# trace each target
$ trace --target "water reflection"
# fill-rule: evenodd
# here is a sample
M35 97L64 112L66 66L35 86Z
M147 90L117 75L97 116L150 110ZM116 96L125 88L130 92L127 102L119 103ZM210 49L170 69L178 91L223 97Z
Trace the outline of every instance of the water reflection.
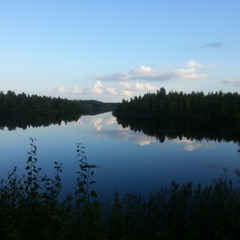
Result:
M172 140L176 143L183 143L187 144L186 150L191 151L203 147L198 143L193 143L195 142L192 140L199 141L205 140L222 142L223 141L227 142L232 141L235 143L240 143L240 133L239 122L232 122L230 121L226 122L214 121L216 122L178 121L162 121L158 119L142 119L136 118L124 119L118 118L117 120L119 124L121 124L123 128L128 128L132 131L137 132L142 132L147 135L153 137L162 143L167 140ZM211 148L214 146L204 146L207 148Z
M236 144L239 140L240 135L236 123L216 123L213 127L208 124L161 122L151 120L143 122L136 121L126 122L116 119L110 112L93 116L84 116L73 118L72 122L66 118L43 122L44 118L36 119L27 122L27 126L36 126L28 128L24 131L18 127L13 131L7 131L7 127L23 126L20 119L13 124L13 118L9 123L5 122L5 129L0 133L1 150L0 163L2 173L7 173L12 167L17 165L24 170L27 154L29 150L29 137L37 138L39 166L51 174L52 164L55 160L63 163L63 184L67 190L72 188L77 167L75 145L80 141L86 148L86 155L90 162L100 167L96 169L95 177L97 190L103 195L113 196L113 192L117 189L122 192L132 192L147 193L158 190L160 186L166 186L173 180L185 182L190 181L208 183L214 177L219 177L224 166L233 171L240 167Z
M116 124L116 118L110 115L111 116L107 115L108 116L102 115L100 114L101 117L98 116L100 115L97 115L93 118L89 116L85 116L84 118L80 118L76 121L74 123L75 126L87 124L92 124L92 125L96 130L97 131L101 131L104 126L107 125L111 125Z
M184 150L189 151L194 151L201 148L206 149L212 149L216 146L212 143L201 143L202 140L222 142L223 141L227 142L232 141L239 145L240 139L240 130L237 122L217 122L211 123L207 122L167 121L161 121L157 119L133 119L135 118L126 119L116 118L109 113L105 114L100 114L93 116L84 116L82 117L78 114L59 115L19 116L4 116L0 117L0 130L8 129L9 131L16 130L16 128L21 128L25 130L29 127L46 127L52 125L65 125L71 122L75 127L87 125L91 126L95 130L94 134L96 138L109 138L122 139L126 138L131 142L140 146L146 146L158 142L162 143L169 142L182 145Z
M6 129L10 131L16 130L18 128L24 129L25 130L30 127L47 127L51 125L63 125L69 123L67 122L77 121L80 117L81 116L77 113L70 113L68 114L39 115L5 115L0 117L0 129L2 130Z
M201 148L206 149L213 149L215 148L215 144L211 143L202 143L195 140L188 139L184 137L185 138L180 139L178 138L171 140L173 143L180 144L184 145L184 149L187 151L193 151Z
M240 140L240 136L237 130L237 122L225 122L205 123L183 122L185 123L177 122L161 122L152 120L147 122L143 121L135 121L131 120L128 124L124 121L117 119L111 115L102 115L94 117L85 117L78 120L74 125L83 125L88 123L96 130L95 135L96 138L104 138L127 139L131 142L140 146L145 146L160 142L160 143L169 142L181 145L183 149L190 152L200 149L213 149L217 146L213 142L233 142L239 144ZM109 128L110 125L114 126L113 129ZM203 142L204 139L208 142Z

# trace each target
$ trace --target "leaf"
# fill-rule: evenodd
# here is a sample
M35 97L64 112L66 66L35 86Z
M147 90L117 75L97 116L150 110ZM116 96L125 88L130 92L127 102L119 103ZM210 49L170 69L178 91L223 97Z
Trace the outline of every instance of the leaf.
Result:
M90 193L91 197L97 197L97 194L93 189Z

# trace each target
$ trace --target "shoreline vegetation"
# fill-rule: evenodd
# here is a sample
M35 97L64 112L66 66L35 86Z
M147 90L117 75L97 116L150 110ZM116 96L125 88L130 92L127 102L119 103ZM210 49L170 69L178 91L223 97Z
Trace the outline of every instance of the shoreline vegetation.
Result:
M117 107L118 103L104 103L99 101L93 100L72 100L59 98L34 95L28 95L24 93L19 94L15 94L15 92L9 90L5 95L1 90L0 95L0 129L4 129L6 126L9 131L14 130L19 127L19 128L26 129L30 126L37 127L44 126L48 126L52 124L56 124L60 125L63 121L66 123L72 121L76 121L83 115L93 115L105 112L112 111Z
M115 109L118 104L116 103L104 103L99 101L93 100L71 100L64 98L48 97L44 96L32 95L28 95L24 93L19 94L15 94L15 92L9 90L6 94L1 91L0 94L0 116L26 116L32 115L41 116L54 115L71 114L78 113L79 115L99 113L102 112L111 111Z
M76 183L74 195L68 195L61 202L58 197L62 189L61 174L64 169L61 163L54 161L54 176L50 178L42 173L43 170L38 167L36 139L30 137L30 148L25 168L26 172L22 177L18 176L16 167L9 173L6 179L0 178L0 239L35 240L65 239L98 240L121 240L130 239L135 240L161 239L165 240L180 239L186 240L203 239L238 239L240 232L240 170L235 171L238 183L231 181L225 168L221 177L213 180L209 186L203 187L199 183L195 188L191 183L181 184L174 182L169 186L161 189L156 193L150 193L148 198L135 194L127 194L123 196L116 192L113 204L100 202L94 188L94 170L97 166L90 164L85 153L85 149L81 144L77 144L76 153L76 158L79 164L79 168L76 173Z
M165 120L187 120L202 121L225 120L240 120L240 96L237 92L233 93L224 93L221 91L213 93L204 94L203 92L193 92L188 94L181 92L170 92L167 94L165 89L163 87L155 93L148 93L142 96L131 98L129 101L123 100L112 113L118 118L135 118L142 119L155 118Z

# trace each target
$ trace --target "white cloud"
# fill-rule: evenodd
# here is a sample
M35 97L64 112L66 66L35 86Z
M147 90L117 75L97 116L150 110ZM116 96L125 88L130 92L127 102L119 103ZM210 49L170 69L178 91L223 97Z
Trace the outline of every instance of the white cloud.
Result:
M129 138L130 141L141 146L150 145L152 143L156 142L156 139L155 138L144 135L140 135L138 136L133 136Z
M146 83L141 83L137 82L133 83L123 82L119 82L118 84L122 89L136 91L136 90L139 91L149 91L157 89L151 85L152 84Z
M186 68L182 69L164 70L156 70L151 68L151 67L143 65L132 70L130 70L128 74L121 73L111 74L104 74L106 75L100 74L96 75L97 80L106 81L124 82L137 79L140 80L145 80L152 81L150 80L161 81L165 81L177 79L202 79L207 77L207 75L198 73L198 71L205 68L205 66L193 60L189 60L191 61L186 62Z
M193 151L197 149L201 148L202 145L198 143L197 143L194 141L185 137L181 138L181 139L179 138L173 139L172 142L178 144L185 144L184 149L188 151Z
M129 136L129 140L132 142L141 146L150 145L152 143L157 141L154 137L150 137L145 135L135 135L130 137Z
M99 94L103 94L102 86L103 88L103 86L101 82L99 81L97 81L94 85L92 91L94 93Z
M116 118L112 116L112 117L107 120L107 125L111 125L116 123Z
M185 137L181 138L181 139L177 137L178 138L176 138L172 140L169 140L172 142L178 144L185 144L184 149L188 151L192 151L196 150L200 148L208 149L212 149L216 147L212 144L206 144L198 143L194 140L189 139Z
M111 95L117 95L118 94L114 88L109 87L104 91L107 93Z
M126 90L121 90L120 93L120 95L129 96L133 95L132 94L132 91Z
M82 94L83 93L83 89L79 87L75 86L71 89L70 88L70 93L73 94Z
M109 81L127 81L129 80L129 76L126 75L122 73L118 73L114 74L97 74L96 77L98 80Z
M186 63L187 67L194 68L196 68L201 69L205 67L201 64L195 61L191 60Z
M118 83L120 86L121 87L124 89L131 89L131 87L130 83L126 82L118 82Z
M179 79L203 79L207 77L208 76L204 74L200 74L196 73L196 69L192 68L188 68L190 69L183 69L175 70L176 77Z
M172 140L171 141L171 142L176 143L192 144L193 144L193 141L185 137L181 138L181 139L177 137L178 138L176 138Z
M158 79L164 77L166 78L166 72L162 71L153 70L152 68L144 66L140 66L140 67L134 69L130 71L130 73L133 77L135 79L149 79L147 80L154 79Z
M136 68L129 73L131 73L133 77L132 78L134 79L163 81L178 79L202 79L207 77L207 75L203 74L198 74L195 68L178 69L176 70L168 71L156 70L152 69L149 67L142 66L138 68ZM192 62L189 64L194 65L195 62Z
M235 79L231 78L230 79L224 80L223 83L231 84L236 85L240 85L240 80Z
M60 94L65 93L65 91L64 87L60 86L57 88L56 89L57 94L58 93L62 93Z
M93 119L92 121L94 128L98 131L100 131L103 127L104 123L103 122L103 118L95 118L97 119Z
M153 90L157 89L156 88L152 86L148 83L139 83L135 82L133 86L134 86L136 90L144 90L142 91L146 90L150 90L149 91Z
M53 90L47 90L48 92L60 94L69 94L80 95L87 94L91 95L93 94L102 95L121 96L125 96L130 97L136 92L143 91L147 92L156 90L155 86L149 83L149 81L154 81L155 83L163 81L175 80L180 79L202 79L208 76L199 71L205 70L211 68L201 64L193 60L189 60L191 61L186 62L186 67L181 69L167 70L156 70L148 66L141 66L131 70L128 74L120 73L105 75L96 75L97 80L92 86L85 88L77 86L72 86L74 87L66 89L61 86ZM224 82L233 83L237 83L237 81L229 80ZM108 81L108 83L105 82Z

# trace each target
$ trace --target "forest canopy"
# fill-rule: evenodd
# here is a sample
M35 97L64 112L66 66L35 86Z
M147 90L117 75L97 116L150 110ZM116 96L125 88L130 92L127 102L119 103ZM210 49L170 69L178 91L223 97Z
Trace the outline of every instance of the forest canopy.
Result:
M213 93L213 92L206 94L202 92L193 92L189 93L177 92L170 92L167 94L165 89L163 87L155 93L148 93L143 96L135 97L130 99L129 101L123 100L121 104L118 106L114 112L114 115L118 117L155 117L163 119L183 119L206 120L215 120L219 119L224 120L233 120L240 119L240 96L237 92L233 93L224 93L221 91Z
M117 105L114 103L104 103L99 101L93 100L72 100L60 98L34 95L28 95L24 93L19 94L15 94L15 92L9 90L6 94L1 91L0 94L0 115L13 114L53 114L74 113L72 112L83 114L91 114L95 112L111 111Z

